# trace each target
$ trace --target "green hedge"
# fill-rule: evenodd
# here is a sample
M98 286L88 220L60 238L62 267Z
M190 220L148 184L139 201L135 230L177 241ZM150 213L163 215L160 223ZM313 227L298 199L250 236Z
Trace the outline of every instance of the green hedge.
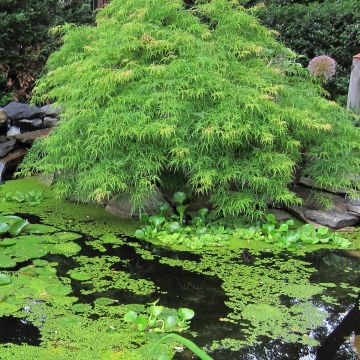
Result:
M255 12L264 25L280 32L280 40L297 53L307 57L302 61L305 66L314 57L320 55L329 55L337 61L337 73L334 78L326 87L330 92L333 99L337 99L343 102L347 94L352 61L352 57L360 51L360 1L350 0L330 0L318 1L308 0L304 1L288 0L265 0L265 5ZM246 1L242 3L248 6L261 2L258 1Z
M57 46L57 38L48 34L49 28L66 22L79 24L92 22L94 17L89 0L67 0L63 1L57 0L0 0L0 105L2 105L14 95L21 99L26 99L31 91L34 79L42 69L49 55Z

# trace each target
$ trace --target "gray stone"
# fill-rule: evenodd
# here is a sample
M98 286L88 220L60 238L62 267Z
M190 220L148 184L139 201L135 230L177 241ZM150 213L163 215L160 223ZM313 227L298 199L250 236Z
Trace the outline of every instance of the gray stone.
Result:
M4 109L0 108L0 127L6 124L8 120L8 117L6 111Z
M277 221L282 222L288 220L292 218L292 215L288 212L284 210L280 209L273 208L268 210L268 213L272 214L276 217Z
M38 130L30 132L19 134L14 136L16 139L25 144L32 144L36 139L47 136L49 134L50 130L51 129L40 129L42 130Z
M44 127L50 128L58 126L57 125L58 120L57 118L49 117L47 117L49 116L45 117L43 123Z
M2 158L8 154L11 151L15 148L16 140L11 140L4 143L0 143L0 158Z
M60 114L61 110L62 109L58 106L48 105L46 105L41 107L41 112L47 116L54 117L58 116Z
M315 221L322 225L328 226L335 229L339 229L347 226L351 226L359 223L359 219L356 215L340 213L339 212L331 211L327 212L319 210L307 210L303 212L307 219Z
M21 125L29 125L38 128L42 127L43 123L42 119L38 119L40 118L36 119L22 119L17 121L18 124Z
M12 120L27 119L32 119L40 116L42 113L40 108L36 106L29 106L29 104L24 103L12 102L7 105L3 108L6 112L8 117Z
M11 126L8 130L7 132L7 136L11 137L15 137L14 136L21 133L21 131L19 127L15 126Z
M106 207L106 211L120 218L125 219L139 218L139 214L133 212L133 208L131 203L129 194L123 193L116 196L110 200ZM159 212L158 205L165 201L164 196L157 190L145 200L143 205L144 209L148 215L158 214Z

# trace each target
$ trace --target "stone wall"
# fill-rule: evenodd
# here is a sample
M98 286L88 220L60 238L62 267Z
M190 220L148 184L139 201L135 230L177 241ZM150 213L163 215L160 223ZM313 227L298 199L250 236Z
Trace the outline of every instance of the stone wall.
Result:
M12 102L0 109L0 182L11 177L20 162L26 154L27 150L35 140L41 137L47 136L51 129L57 125L59 119L60 109L50 105L46 105L41 107L31 106L25 103Z

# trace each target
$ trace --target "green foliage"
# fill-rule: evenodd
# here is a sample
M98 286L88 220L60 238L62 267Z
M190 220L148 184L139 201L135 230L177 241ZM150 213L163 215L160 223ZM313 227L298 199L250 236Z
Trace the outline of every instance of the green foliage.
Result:
M360 2L351 0L315 0L305 1L283 0L265 0L265 7L259 7L257 13L263 24L279 32L281 40L289 47L298 53L306 56L302 62L306 65L313 57L324 54L333 57L337 62L337 72L334 78L326 86L332 97L345 102L348 89L352 60L353 56L359 52L360 32ZM240 1L245 5L249 1ZM254 4L253 0L250 5Z
M347 111L321 97L322 89L309 78L289 50L274 40L272 32L261 26L247 10L235 7L226 0L198 1L193 9L185 9L181 0L113 0L97 14L97 27L68 28L64 36L64 45L49 58L46 73L37 84L35 102L55 100L63 107L62 123L49 136L36 143L26 158L21 173L26 175L34 171L57 174L56 189L58 195L100 201L120 192L130 193L134 208L141 208L143 201L157 186L170 190L173 183L183 182L187 194L210 194L211 202L218 211L234 217L241 213L251 217L262 216L270 198L276 204L296 203L298 199L288 188L296 167L303 166L303 173L310 175L318 184L336 187L353 185L344 175L360 172L359 151L360 138Z
M3 201L15 201L19 203L27 202L31 205L40 205L43 200L43 192L41 191L32 190L32 191L25 193L24 193L20 191L16 191L15 193L11 192L7 192L4 197Z
M63 1L57 0L1 0L0 6L0 105L4 105L12 99L10 93L14 92L18 98L27 98L33 85L33 80L41 70L51 52L55 50L58 44L58 37L54 36L48 34L49 29L54 26L67 22L80 24L92 22L93 16L89 1L85 0L67 0Z
M295 222L291 219L285 222L279 223L273 214L266 215L266 222L254 224L256 226L250 226L241 220L234 222L221 218L209 219L214 216L211 212L208 217L208 209L202 207L187 225L183 225L180 221L181 215L174 214L167 218L161 215L154 215L148 218L149 225L135 231L135 238L159 242L166 245L181 245L193 249L199 249L208 246L223 246L234 238L240 240L246 240L250 241L259 240L272 244L281 249L285 249L289 251L295 251L301 249L304 245L325 244L331 244L341 248L347 248L351 243L345 238L340 236L335 232L330 232L328 228L322 226L317 228L312 224L307 224L300 226L295 226Z
M295 251L302 247L305 244L313 245L318 243L327 244L333 244L341 248L346 248L351 244L348 240L340 236L334 232L330 232L328 228L322 226L317 228L312 224L306 224L294 229L294 220L289 220L284 223L278 224L274 215L271 214L267 215L267 222L263 224L260 227L249 229L258 235L257 238L261 239L269 243L273 243L280 248L289 250L290 251Z
M187 308L171 309L156 305L158 301L158 299L146 309L144 314L138 314L137 312L130 310L124 316L124 321L135 325L138 331L163 332L176 331L180 332L189 329L189 321L193 318L195 314L193 310Z

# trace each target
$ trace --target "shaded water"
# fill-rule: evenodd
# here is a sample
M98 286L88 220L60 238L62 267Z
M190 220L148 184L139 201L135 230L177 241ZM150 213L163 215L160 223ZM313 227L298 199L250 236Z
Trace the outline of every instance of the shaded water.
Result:
M117 248L106 244L106 252L101 252L90 246L92 238L83 234L83 238L78 241L82 248L80 255L91 257L108 255L119 257L119 262L112 265L113 271L126 271L134 279L144 279L152 281L158 289L154 295L137 295L127 290L111 289L103 292L86 295L82 294L83 284L76 280L71 280L73 295L79 298L79 302L92 303L97 297L110 297L122 304L147 303L159 298L162 305L173 308L186 307L195 310L196 316L191 323L191 330L198 334L195 340L198 345L208 348L213 341L225 338L242 338L240 325L218 320L226 317L230 310L225 304L228 298L221 286L222 281L216 276L204 275L183 269L179 266L172 266L158 262L163 258L182 260L199 261L199 255L186 252L178 252L132 239L128 239L125 244ZM328 289L326 294L337 299L337 304L328 304L319 296L314 296L311 301L312 306L326 312L326 320L323 325L313 330L311 336L319 341L320 345L315 347L263 337L259 338L260 344L234 351L221 348L212 352L211 356L217 360L233 359L246 360L357 360L358 357L354 348L346 338L360 333L360 317L358 299L346 296L338 287ZM308 262L317 270L311 277L311 283L345 283L360 287L360 279L354 270L360 270L360 262L345 251L322 250L307 254L303 259ZM35 345L40 345L40 332L36 327L20 319L4 316L0 321L0 343L10 342L19 344L24 343ZM62 255L47 255L46 260L58 262L57 270L58 276L67 276L68 271L78 266L75 258L69 258ZM255 258L272 258L270 253L256 255L247 249L239 253L238 262L250 266ZM192 354L185 351L175 355L175 360L195 359ZM137 252L138 245L153 255L153 259L146 259ZM284 305L289 305L292 300L284 296L282 300ZM284 259L291 258L290 254L283 254ZM32 222L39 219L31 218Z

